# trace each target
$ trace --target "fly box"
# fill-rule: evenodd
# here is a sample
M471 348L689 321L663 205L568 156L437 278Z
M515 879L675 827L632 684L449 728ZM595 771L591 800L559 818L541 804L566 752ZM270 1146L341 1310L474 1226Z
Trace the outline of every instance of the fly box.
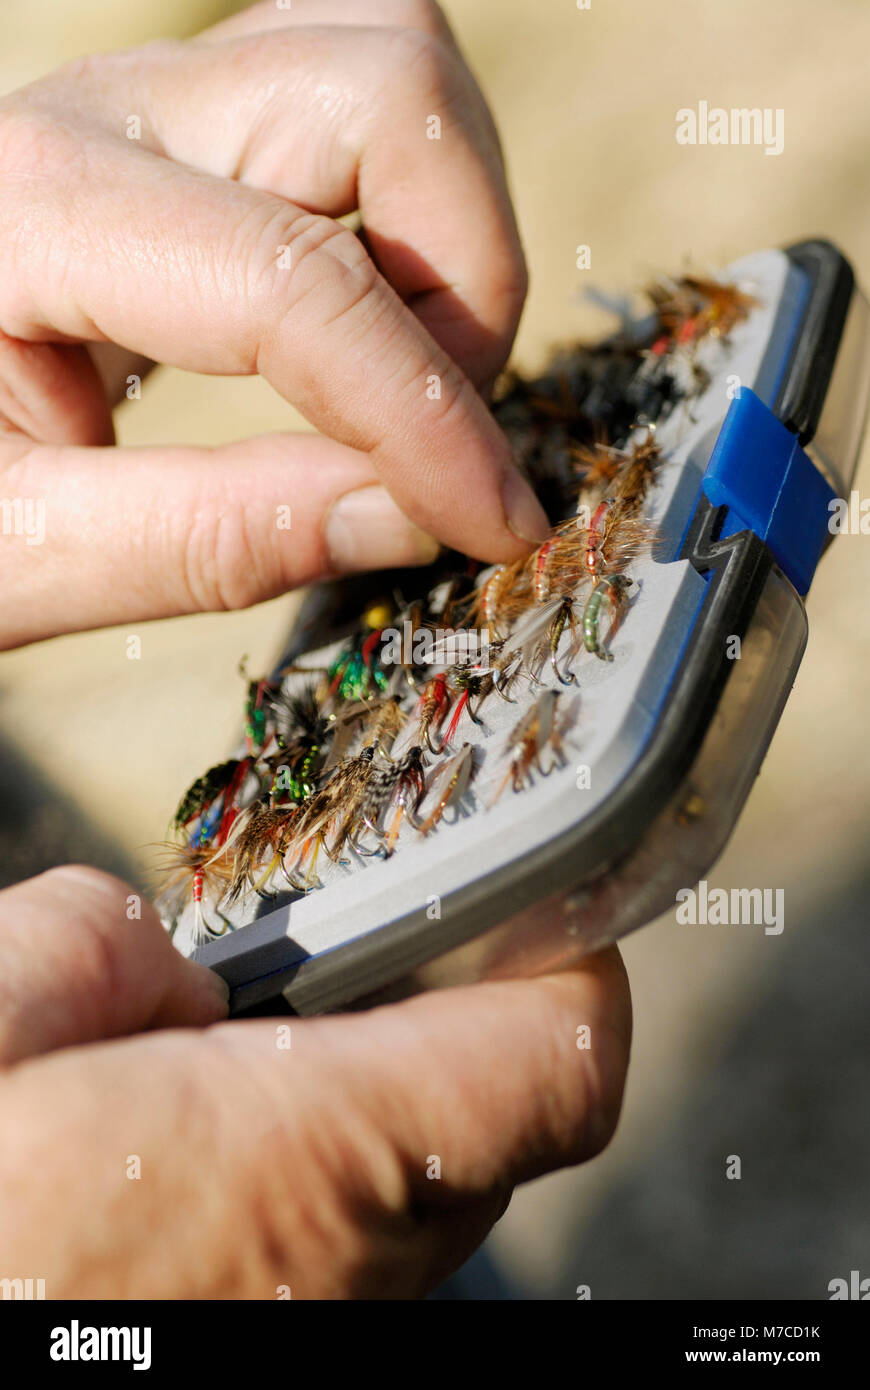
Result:
M870 390L868 309L846 261L829 243L814 241L748 256L708 281L687 276L651 287L651 310L597 347L566 348L534 382L507 377L494 410L555 524L551 540L520 565L485 568L448 554L432 570L372 575L320 586L307 596L289 646L271 677L249 683L246 746L191 787L176 817L179 845L162 908L181 945L228 980L233 1013L272 1007L309 1015L425 987L556 970L652 919L707 872L730 835L788 697L806 642L805 596L829 533L835 498L848 498Z

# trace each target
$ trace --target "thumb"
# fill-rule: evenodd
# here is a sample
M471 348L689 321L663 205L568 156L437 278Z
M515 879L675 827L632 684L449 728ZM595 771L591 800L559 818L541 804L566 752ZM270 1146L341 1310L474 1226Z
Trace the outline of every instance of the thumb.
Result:
M205 1025L226 1017L227 989L213 972L181 956L171 943L152 906L127 885L105 873L81 866L58 868L0 892L0 1066L52 1050L159 1027Z
M67 632L199 611L246 607L327 575L432 562L439 546L404 515L383 486L366 454L308 433L262 436L213 449L160 447L115 449L32 445L20 439L0 443L0 477L7 496L18 498L27 534L19 549L5 551L0 576L6 601L0 619L0 649Z

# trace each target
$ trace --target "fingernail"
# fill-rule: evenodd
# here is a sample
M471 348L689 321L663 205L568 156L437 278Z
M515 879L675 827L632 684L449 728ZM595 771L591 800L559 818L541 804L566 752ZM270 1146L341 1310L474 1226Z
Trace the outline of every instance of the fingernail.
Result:
M440 550L439 542L408 520L383 486L371 485L343 495L332 506L325 521L324 534L331 568L338 571L358 571L396 566L425 564L433 562Z
M529 486L517 471L511 469L506 475L502 490L502 497L507 523L511 531L520 539L533 544L539 544L549 536L551 528L546 514Z

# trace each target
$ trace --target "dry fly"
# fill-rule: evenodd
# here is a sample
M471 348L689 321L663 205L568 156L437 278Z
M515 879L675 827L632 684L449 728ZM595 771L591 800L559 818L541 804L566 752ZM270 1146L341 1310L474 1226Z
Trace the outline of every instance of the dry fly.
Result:
M437 733L450 707L452 697L447 685L447 676L442 673L432 678L426 685L417 707L418 721L416 732L416 741L426 746L432 754L438 755L444 748L443 742L437 747L433 746L432 737L433 733Z
M476 591L469 620L470 624L488 630L497 641L506 634L512 622L525 605L533 599L533 592L527 572L527 564L525 559L508 564L499 565L492 571Z
M576 678L568 669L564 674L559 668L559 649L566 631L571 634L572 648L568 658L570 664L579 649L577 605L579 601L575 594L564 594L538 606L527 613L516 625L510 639L506 642L505 663L512 660L514 673L523 669L533 681L539 681L544 663L548 658L554 674L562 685L576 685Z
M222 917L220 927L212 926L204 915L203 899L218 903L224 895L230 883L230 864L222 850L218 860L214 860L214 850L208 845L195 842L178 845L166 845L165 875L158 902L161 913L171 922L173 932L184 908L192 899L193 907L193 942L197 946L212 938L223 935L227 928L227 923Z
M375 710L365 729L366 746L377 745L380 751L385 757L389 757L389 751L396 737L401 730L407 717L401 709L397 698L391 697L382 702Z
M512 731L506 745L510 760L508 770L493 800L498 799L508 782L512 782L513 790L518 793L531 779L532 769L545 777L557 766L564 765L565 757L560 732L557 727L556 714L559 692L554 690L544 690L533 707L525 714ZM541 762L541 754L548 745L553 753L553 760L545 772Z
M299 863L311 853L313 871L318 849L322 846L332 860L338 860L348 831L356 822L358 810L365 792L368 780L372 772L376 746L372 744L337 766L328 782L307 801L295 823L287 851L299 848ZM330 845L327 838L337 827L338 831Z
M239 818L227 848L233 851L232 877L227 896L229 903L236 901L249 889L262 897L274 896L266 890L266 885L276 870L282 869L291 887L298 889L303 886L284 869L283 857L293 824L299 813L297 805L286 809L276 809L259 800L246 809Z
M403 817L406 813L411 823L423 799L426 790L422 747L416 746L410 749L401 761L399 775L394 784L394 813L385 837L385 846L388 854L393 852Z
M393 794L407 785L413 787L419 794L425 789L421 746L415 745L400 758L386 767L374 767L369 776L357 809L357 819L380 838L382 833L379 823L384 810L391 801Z
M644 439L637 443L625 454L609 489L614 497L617 515L621 518L634 516L644 502L661 458L661 451L656 441L654 428L649 428Z
M466 742L455 756L450 758L442 770L444 775L436 781L439 788L437 800L433 809L421 824L412 822L422 835L426 835L439 823L449 805L454 804L459 805L467 789L474 772L474 750L472 745Z
M687 275L675 281L667 279L652 283L647 291L654 304L661 326L664 339L663 352L672 344L696 343L708 335L726 339L734 327L747 318L751 310L758 302L754 297L740 290L734 284Z

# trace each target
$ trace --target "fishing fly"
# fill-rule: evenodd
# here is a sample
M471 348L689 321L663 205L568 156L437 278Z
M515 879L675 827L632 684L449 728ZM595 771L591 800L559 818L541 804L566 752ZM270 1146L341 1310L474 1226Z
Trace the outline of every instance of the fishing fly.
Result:
M602 576L586 602L583 613L583 637L586 650L603 661L613 661L613 654L605 648L601 633L601 620L609 611L610 621L608 640L612 640L626 612L632 581L622 574Z
M565 760L561 733L557 726L556 712L560 692L546 689L512 730L507 743L509 765L503 781L496 794L496 801L509 781L514 791L519 793L530 782L533 769L541 776L547 776ZM554 756L546 770L541 761L542 754L548 747Z

